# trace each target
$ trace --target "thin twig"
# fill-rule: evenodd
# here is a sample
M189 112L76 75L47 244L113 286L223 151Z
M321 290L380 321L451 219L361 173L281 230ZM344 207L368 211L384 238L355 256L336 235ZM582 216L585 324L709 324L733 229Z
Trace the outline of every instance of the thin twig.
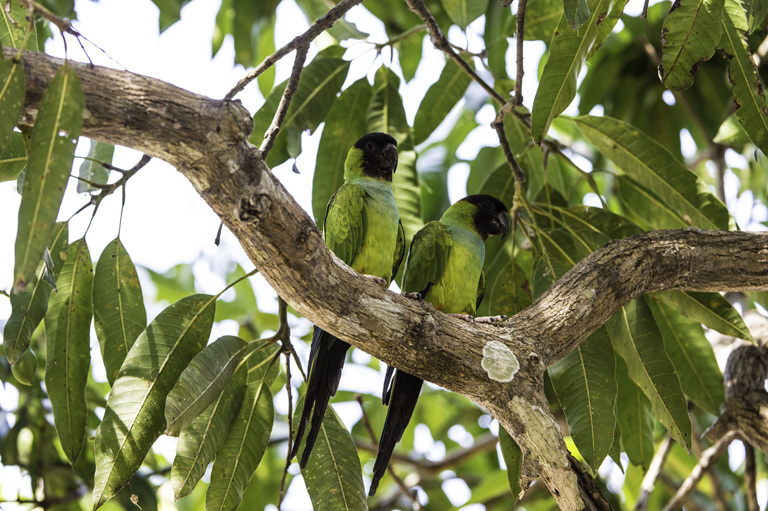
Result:
M309 48L309 44L301 44L297 49L292 72L287 84L279 105L272 122L265 135L263 143L259 149L262 153L262 157L265 161L268 154L272 147L289 108L292 99L297 89Z
M484 89L498 104L503 106L507 103L506 99L502 96L491 86L480 77L470 65L455 52L451 44L438 26L437 22L425 4L423 0L406 0L410 9L421 18L428 30L434 46L445 53L457 63L459 67Z
M753 446L745 442L744 444L746 452L745 463L745 470L744 474L745 480L746 494L749 511L759 511L760 508L758 502L756 492L756 483L757 479L755 457L755 450Z
M396 483L401 493L412 502L414 509L423 510L423 508L416 495L412 493L410 489L405 484L395 473L391 465L388 463L387 468L388 472ZM362 396L358 394L356 398L361 410L363 423L370 439L375 446L379 443L369 421L363 405Z
M698 483L706 473L717 461L724 453L730 443L736 436L736 432L730 431L721 438L713 445L701 453L699 461L690 474L680 487L675 495L665 507L663 511L670 511L678 509L683 505Z
M522 85L524 72L523 63L523 54L524 32L525 15L527 4L527 0L518 0L518 6L516 20L516 61L517 65L515 86L514 93L514 101L516 106L521 106L523 101L522 90Z
M671 436L668 433L656 452L648 469L642 481L640 488L640 493L635 506L635 511L639 511L647 509L648 501L650 495L653 491L657 480L660 474L669 451L671 450L672 442Z
M224 100L230 100L266 70L290 52L302 46L307 46L324 31L329 28L348 11L353 7L360 3L364 0L342 0L319 19L302 34L296 37L267 58L263 61L236 84L236 86L225 95Z
M290 351L286 350L282 352L285 354L286 372L286 390L288 397L288 413L287 417L289 430L288 440L288 446L285 465L281 479L278 504L276 505L279 511L285 494L285 483L291 462L291 457L293 437L293 428L292 419L293 411L290 362Z
M514 176L516 191L522 190L525 180L525 173L519 165L512 151L506 136L503 120L506 115L514 110L513 98L510 101L505 103L499 111L491 126L496 131L498 138L506 159L510 166Z

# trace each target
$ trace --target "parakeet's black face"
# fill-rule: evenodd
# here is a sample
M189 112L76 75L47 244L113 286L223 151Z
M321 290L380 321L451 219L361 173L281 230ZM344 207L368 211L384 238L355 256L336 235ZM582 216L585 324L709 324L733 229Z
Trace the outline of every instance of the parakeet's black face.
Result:
M367 175L391 181L398 163L397 144L396 140L391 136L384 133L374 132L366 135L359 139L354 145L354 147L363 151L363 172Z
M477 194L465 197L461 200L477 205L478 210L475 216L475 225L479 233L485 238L491 236L500 234L504 236L508 233L510 226L510 221L508 211L505 205L499 200L493 196L482 194Z

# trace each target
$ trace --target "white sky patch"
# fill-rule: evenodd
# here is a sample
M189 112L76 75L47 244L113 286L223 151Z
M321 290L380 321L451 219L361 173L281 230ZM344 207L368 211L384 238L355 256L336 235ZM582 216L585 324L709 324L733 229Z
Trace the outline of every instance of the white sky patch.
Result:
M520 367L519 362L514 354L507 346L500 342L496 341L489 341L483 349L483 358L481 364L490 378L496 381L505 382L511 381Z

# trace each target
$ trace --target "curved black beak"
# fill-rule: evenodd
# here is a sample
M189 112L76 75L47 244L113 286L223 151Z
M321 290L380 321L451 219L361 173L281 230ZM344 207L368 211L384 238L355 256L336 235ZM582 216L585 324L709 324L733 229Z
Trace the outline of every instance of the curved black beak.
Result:
M377 167L381 173L395 173L398 161L398 154L395 144L388 144L382 149L377 158Z
M490 224L489 229L489 234L494 235L502 234L502 239L508 234L510 227L510 219L507 211L498 211L496 215Z

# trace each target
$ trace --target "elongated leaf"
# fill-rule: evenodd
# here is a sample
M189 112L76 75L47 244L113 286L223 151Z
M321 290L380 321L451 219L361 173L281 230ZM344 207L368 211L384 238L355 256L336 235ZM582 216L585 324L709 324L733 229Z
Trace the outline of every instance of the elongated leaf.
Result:
M466 29L469 24L480 16L485 13L488 4L488 0L442 0L442 3L449 17L455 23L462 29Z
M232 377L245 352L247 344L244 340L234 336L223 336L196 355L189 365L185 368L176 384L168 395L165 405L166 435L177 436L183 430L204 410L216 400Z
M3 7L0 11L0 46L20 48L29 26L29 15L27 10L20 0L10 0L10 2L3 2ZM33 33L26 45L24 49L38 51L36 33ZM7 11L7 7L10 7L10 11Z
M688 227L689 225L677 211L657 195L626 175L621 175L616 178L619 199L625 208L627 216L637 220L642 225L650 229L671 229Z
M642 466L645 471L650 465L655 449L653 441L654 418L650 402L641 389L630 379L626 363L622 357L616 355L615 359L616 369L616 378L618 390L617 407L617 417L621 432L621 443L631 463Z
M248 384L242 406L231 426L229 433L213 464L210 486L206 494L206 509L214 509L226 511L235 510L240 504L243 492L257 467L267 447L274 418L272 396L268 386L263 382Z
M90 325L92 314L92 298L91 294L93 275L91 258L84 238L69 245L65 262L57 281L58 292L51 297L48 311L45 317L46 339L46 362L45 381L53 412L55 425L61 445L71 464L76 465L85 441L87 412L85 392L90 361Z
M691 432L691 424L688 416L686 401L673 365L666 355L661 334L647 305L641 299L632 301L617 312L607 323L607 328L613 348L626 362L629 376L642 390L651 403L654 415L668 430L673 438L690 450Z
M722 31L721 16L723 12L724 0L678 0L673 5L663 24L661 38L661 61L659 65L659 77L668 89L679 91L689 88L693 83L694 77L699 66L712 57Z
M61 67L52 80L41 101L37 118L31 134L31 143L18 218L18 232L15 245L14 287L19 290L25 288L30 281L41 258L55 221L70 172L76 143L80 133L82 124L83 94L78 76L66 64Z
M666 351L677 372L683 390L690 399L713 415L718 415L725 398L723 379L712 348L704 333L700 323L681 316L670 306L645 296L644 298L651 310L662 334Z
M768 109L756 65L752 57L746 38L748 29L747 18L741 3L737 0L725 0L725 7L720 18L723 29L722 37L718 44L718 48L722 49L729 59L729 77L733 86L732 95L736 109L735 114L752 142L765 154L768 154Z
M267 57L275 52L275 26L276 16L272 16L266 21L262 21L260 29L258 32L258 49L256 61L254 63L263 61ZM257 78L259 89L263 96L267 97L274 85L276 73L275 66L271 66L261 74Z
M563 0L564 14L571 28L578 29L588 18L590 14L586 0Z
M559 22L563 16L563 0L537 0L527 5L525 17L525 29L524 36L525 40L541 40L548 44L551 40L553 34L558 26ZM508 25L507 32L510 36L515 33L516 25L516 14Z
M453 108L461 99L472 79L451 59L447 59L439 78L427 91L417 111L414 121L414 140L417 145L423 142L438 126L448 115Z
M345 160L348 152L357 139L366 134L366 115L372 94L372 89L367 80L362 78L343 91L329 111L319 144L313 181L312 194L313 213L317 224L322 229L324 224L326 208L331 197L343 182Z
M171 472L171 482L176 500L185 496L193 490L220 448L226 439L230 424L237 414L241 406L246 387L247 367L242 365L235 373L232 378L213 404L193 419L189 426L181 432L177 443L176 452Z
M499 442L504 460L507 467L507 475L509 487L512 494L512 500L509 507L513 508L519 498L520 494L522 490L520 484L520 477L522 465L522 453L519 447L509 434L501 426L499 429Z
M251 342L246 350L247 366L247 383L254 383L266 379L267 384L271 385L279 373L279 365L273 362L275 355L279 351L279 347L277 343Z
M506 64L506 52L509 46L507 38L507 26L511 17L510 10L503 8L500 2L492 1L488 3L488 9L485 15L485 27L483 33L489 69L497 79L502 79L507 77Z
M7 143L15 125L19 117L24 100L26 88L25 78L22 61L10 60L0 60L0 153L2 153Z
M599 468L612 443L616 424L614 409L617 393L612 357L605 357L611 350L610 340L604 328L600 328L589 337L564 359L549 368L549 374L554 388L566 416L573 441L589 466L595 471Z
M749 341L754 342L752 337L740 314L728 300L718 293L689 292L673 291L654 293L655 297L668 304L684 315L721 333Z
M114 145L94 140L91 140L88 159L84 160L79 169L79 178L98 184L106 184L109 176L109 171L102 163L111 164L114 152ZM84 181L78 180L77 189L77 193L84 193L94 190L94 187Z
M51 287L44 279L37 277L34 282L22 291L11 290L11 301L12 311L3 331L3 345L6 356L10 364L14 365L28 348L34 331L44 317L47 311ZM51 253L54 265L51 271L55 277L59 274L67 254L68 230L67 223L59 223L55 226L52 238ZM41 271L48 271L47 268Z
M215 299L208 295L192 295L173 304L161 312L145 329L129 351L109 396L103 420L96 432L95 445L95 460L94 509L99 507L117 493L127 482L140 465L154 442L165 429L164 410L165 399L184 368L205 345L211 330L215 311Z
M113 385L127 354L137 338L146 326L147 320L141 288L136 269L119 238L116 238L105 247L97 264L93 288L95 330L99 341L109 383Z
M327 408L319 433L306 467L302 472L305 484L315 511L363 511L368 509L362 478L362 470L356 448L350 435L331 406ZM304 395L298 401L294 417L294 422L300 419L304 404ZM303 443L297 456L301 459L305 447Z
M4 149L0 154L0 182L15 180L19 175L26 164L27 159L26 148L24 142L23 135L18 132L12 132Z
M531 124L531 135L537 144L545 136L554 118L564 111L575 97L578 77L594 44L597 42L598 28L605 23L610 23L611 19L605 17L615 3L611 0L589 0L588 4L590 11L590 17L579 30L572 29L565 14L561 18L550 44L550 53L542 73L532 109Z
M609 117L580 116L573 119L580 129L599 152L611 160L633 179L659 196L670 207L689 219L691 225L711 229L729 229L729 216L726 208L698 179L696 175L688 169L661 145L629 124Z

